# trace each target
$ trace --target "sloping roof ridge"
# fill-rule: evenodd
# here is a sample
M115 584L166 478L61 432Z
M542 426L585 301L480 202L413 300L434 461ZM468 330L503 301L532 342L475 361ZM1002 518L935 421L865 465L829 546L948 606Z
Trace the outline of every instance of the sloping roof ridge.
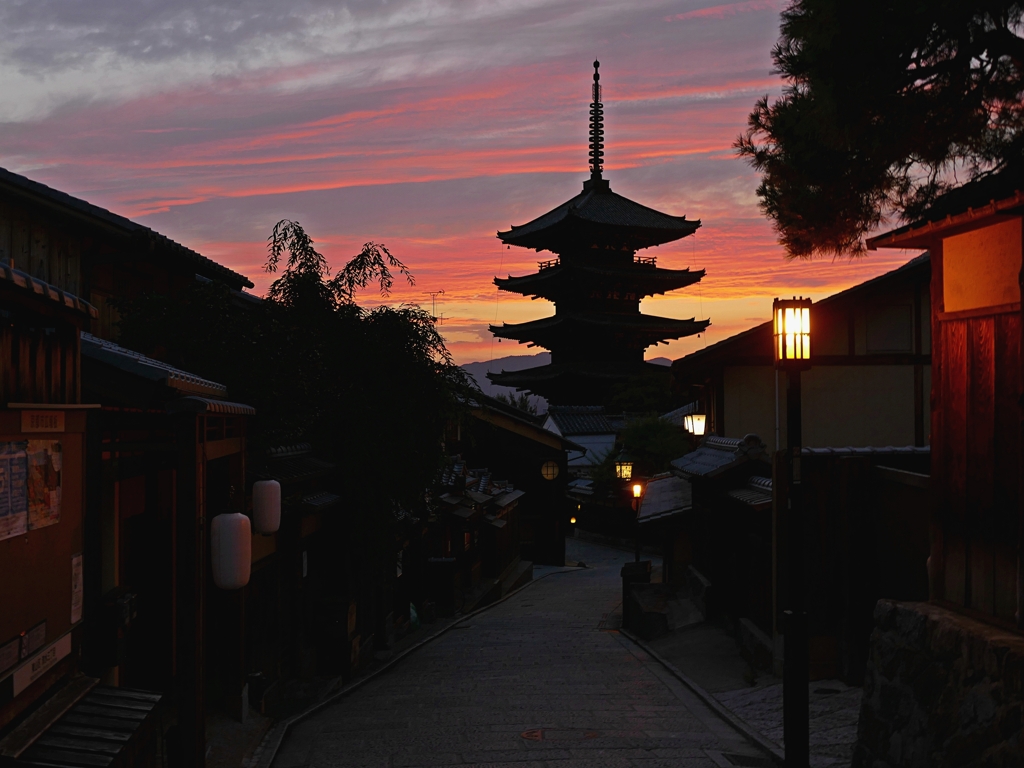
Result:
M147 234L170 245L174 249L183 251L191 258L220 271L229 273L250 289L255 285L249 278L197 252L146 226L82 199L56 189L4 168L0 166L0 182L4 181L79 212L99 219L130 234Z
M606 407L599 405L549 405L548 414L559 413L599 413L604 414Z
M1019 208L1024 202L1024 194L1018 188L1012 195L989 199L979 207L972 205L966 205L957 213L948 212L944 215L928 216L893 230L868 239L867 246L869 250L875 250L879 247L901 247L899 243L904 243L912 237L966 223L975 219L993 215L1005 210ZM952 192L958 192L967 188L962 187ZM952 208L951 203L942 208ZM915 248L911 244L902 247Z
M894 269L826 297L815 303L816 305L827 304L847 298L853 293L893 278L922 264L930 261L930 253L926 251ZM675 361L699 359L704 356L749 336L766 327L770 326L772 321L770 319L750 328L683 357Z
M27 273L5 264L0 263L0 279L6 280L23 289L45 297L64 306L69 309L78 311L92 318L98 318L98 310L88 302L73 294L32 276Z
M84 331L79 335L84 346L92 345L107 353L129 359L136 364L148 367L164 373L167 379L168 385L173 387L177 384L183 384L189 387L198 387L209 390L213 393L226 396L227 392L227 386L188 372L130 349L120 346L114 342L97 337Z

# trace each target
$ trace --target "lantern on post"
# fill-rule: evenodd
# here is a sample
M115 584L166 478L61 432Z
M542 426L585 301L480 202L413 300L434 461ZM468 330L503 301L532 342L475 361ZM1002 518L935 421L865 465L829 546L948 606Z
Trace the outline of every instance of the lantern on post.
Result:
M683 427L688 433L693 434L693 430L692 415L688 413L683 416Z
M616 458L615 464L616 478L627 481L632 479L632 475L634 463L633 458L624 448Z
M248 583L251 570L251 549L252 537L250 519L242 513L227 513L215 516L211 523L211 560L213 580L218 588L228 590L239 589Z
M802 298L783 300L776 298L773 304L773 353L775 368L786 373L787 435L784 474L788 499L786 515L788 574L788 607L783 611L784 647L783 718L786 766L807 766L809 761L809 644L807 614L805 606L804 531L801 482L802 422L801 372L811 368L811 300Z
M786 300L775 298L773 305L773 326L775 367L784 370L793 371L810 369L810 340L811 336L810 317L811 300L800 298Z
M691 424L691 433L697 437L701 437L705 434L706 426L706 414L695 413L690 416Z
M644 489L642 483L634 483L632 486L633 505L633 510L636 515L635 522L636 529L635 540L635 562L640 562L641 546L639 517L640 503Z
M253 490L253 522L256 532L265 535L275 534L279 529L281 518L281 487L279 482L275 480L262 480L254 483Z

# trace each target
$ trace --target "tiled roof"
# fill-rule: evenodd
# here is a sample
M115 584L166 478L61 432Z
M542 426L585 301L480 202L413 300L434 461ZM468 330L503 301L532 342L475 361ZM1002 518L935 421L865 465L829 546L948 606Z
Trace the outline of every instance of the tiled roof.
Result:
M49 299L71 310L81 312L92 318L98 317L97 309L82 299L45 282L32 277L26 273L4 264L0 264L0 280L4 280L24 290Z
M697 412L699 405L697 402L692 402L660 416L660 419L669 423L675 426L682 427L684 416Z
M568 231L590 225L605 229L632 230L633 238L638 240L634 247L645 247L673 241L695 232L701 225L700 220L688 221L685 216L672 216L635 202L611 191L606 182L596 185L586 185L581 193L548 212L521 226L513 225L509 231L498 232L498 236L504 243L539 249L549 247L553 238L560 238Z
M233 287L253 287L253 283L246 277L184 246L149 228L100 207L0 167L0 190L4 187L13 188L16 192L40 198L46 204L59 207L70 213L86 217L96 223L115 230L125 235L144 238L157 247L165 250L172 255L190 261L197 271L207 276L219 278Z
M692 508L691 496L692 492L690 481L670 474L656 476L648 481L640 507L638 515L638 522L642 524L664 519L687 511Z
M227 395L227 386L203 378L108 341L84 332L81 335L81 355L108 364L133 375L154 381L158 381L179 392L184 393L222 397Z
M229 415L241 415L250 416L255 415L255 410L252 406L240 403L236 403L196 396L187 396L171 402L168 407L170 411L180 412L211 413Z
M763 477L749 477L745 486L728 491L729 496L750 506L763 508L770 507L773 497L773 484L771 478Z
M611 424L602 406L549 406L548 416L554 422L561 434L565 436L593 434L608 434L616 431Z
M765 446L757 435L751 434L741 439L726 438L712 435L705 438L697 449L671 462L671 466L687 477L714 477L731 468L753 459L768 459Z

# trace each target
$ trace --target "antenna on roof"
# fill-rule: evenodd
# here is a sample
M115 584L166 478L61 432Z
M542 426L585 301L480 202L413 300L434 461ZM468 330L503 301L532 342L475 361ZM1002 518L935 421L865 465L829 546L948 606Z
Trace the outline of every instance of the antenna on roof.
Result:
M592 180L598 180L602 179L604 149L603 108L601 97L601 91L599 69L599 61L595 60L592 93L593 98L590 107L590 143L589 154Z

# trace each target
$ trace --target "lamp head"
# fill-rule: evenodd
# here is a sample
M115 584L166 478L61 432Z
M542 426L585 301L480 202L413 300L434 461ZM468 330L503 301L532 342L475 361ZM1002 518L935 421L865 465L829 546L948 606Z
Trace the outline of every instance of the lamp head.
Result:
M812 301L801 297L790 299L775 299L773 303L773 353L775 368L783 370L805 370L811 368L810 348L811 334L810 311Z

